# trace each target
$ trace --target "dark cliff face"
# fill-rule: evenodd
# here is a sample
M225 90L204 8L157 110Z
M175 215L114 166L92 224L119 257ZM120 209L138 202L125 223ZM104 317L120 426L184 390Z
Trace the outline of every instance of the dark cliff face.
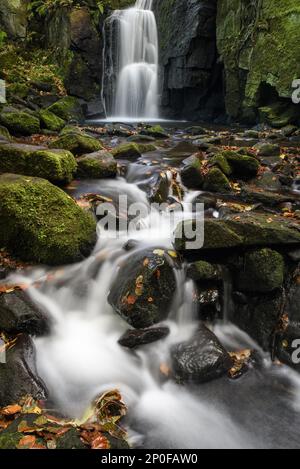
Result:
M172 117L191 119L213 119L221 115L224 111L223 88L222 79L223 75L222 66L219 66L216 43L216 26L217 0L168 0L162 1L154 0L154 8L157 20L160 46L161 101L163 113L167 116Z

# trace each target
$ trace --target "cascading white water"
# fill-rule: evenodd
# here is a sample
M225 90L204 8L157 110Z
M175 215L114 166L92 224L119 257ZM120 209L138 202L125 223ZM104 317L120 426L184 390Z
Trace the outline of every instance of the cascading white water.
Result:
M151 448L267 448L292 447L299 439L299 406L299 377L292 371L284 367L275 372L268 361L267 367L260 373L251 372L236 383L220 380L194 388L181 386L170 380L164 383L159 376L160 364L168 364L171 345L189 339L197 328L190 280L186 282L184 269L178 271L178 290L169 319L165 323L170 329L170 335L164 340L142 348L133 353L128 352L118 344L118 340L129 326L113 310L106 300L116 270L130 255L121 248L130 237L125 233L121 239L113 240L101 232L98 247L90 258L79 264L54 271L50 276L48 270L40 268L28 273L26 278L12 277L12 283L28 283L32 285L28 291L34 301L48 311L53 321L52 335L36 340L38 372L47 385L53 404L65 414L75 417L80 417L93 398L104 391L119 388L129 408L129 421L131 442ZM137 236L142 248L151 245L171 247L170 227L159 213L154 213L151 220L147 220ZM214 331L228 349L259 348L256 344L230 323L217 326ZM113 191L127 194L129 200L148 203L145 193L138 189L135 184L120 179L116 181L102 181L98 183L102 193L109 194ZM291 380L295 395L283 398L275 394L282 391L280 379ZM187 195L185 202L189 202L196 193ZM282 415L286 415L286 424L282 419ZM183 215L190 218L190 212Z
M152 8L153 0L137 0L135 6L131 8L114 12L111 19L111 23L117 22L117 52L118 56L117 65L117 80L115 94L113 101L113 116L124 118L138 119L142 118L153 119L158 118L158 37L156 20Z

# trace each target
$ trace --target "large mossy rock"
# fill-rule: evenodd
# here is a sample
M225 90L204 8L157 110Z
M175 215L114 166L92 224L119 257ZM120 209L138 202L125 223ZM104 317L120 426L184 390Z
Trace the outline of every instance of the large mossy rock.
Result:
M75 120L79 121L83 120L83 114L81 106L79 100L74 97L68 96L63 98L56 102L48 108L48 111L56 115L65 121Z
M260 167L260 163L255 157L241 154L242 153L231 151L225 151L220 155L225 158L231 169L231 174L236 177L240 179L247 180L256 177L258 173Z
M40 111L39 115L42 127L49 130L54 132L58 132L62 130L62 129L65 125L65 120L61 119L60 117L56 115L52 112L46 109L44 109Z
M102 143L98 140L85 134L81 134L79 133L69 133L61 136L61 137L50 144L49 147L52 148L68 150L76 156L81 156L87 153L93 153L103 149Z
M139 329L144 329L152 326L164 320L168 317L176 289L176 277L174 269L176 268L176 253L166 251L162 249L150 249L135 252L122 264L112 285L108 300L116 312L122 316L132 327Z
M78 167L77 176L80 178L94 179L111 178L115 178L117 174L117 163L113 156L108 152L104 150L79 157L77 160Z
M0 245L6 248L16 256L25 261L36 262L52 265L66 264L82 260L91 252L96 240L95 223L89 214L85 213L71 198L60 189L43 179L29 177L3 173L0 177L0 196L1 200L0 213Z
M205 219L204 221L187 220L180 222L175 231L175 246L178 251L190 251L224 249L237 248L242 246L246 247L284 245L282 246L300 245L300 231L298 226L289 222L284 218L261 213L245 213L238 216L231 216L224 220ZM187 248L187 243L193 244ZM199 245L201 240L203 240L202 246ZM195 242L196 238L200 241Z
M19 174L43 178L55 183L68 183L72 181L77 169L77 164L73 154L66 150L50 150L43 147L21 144L10 143L8 144L0 144L0 172Z
M287 106L293 106L291 102L292 81L300 76L300 57L299 53L300 33L300 6L298 0L264 0L252 2L242 2L238 0L218 0L217 29L217 40L219 52L225 66L226 104L228 114L233 118L244 117L257 118L258 109L265 104L263 100L267 95L276 98L286 100ZM286 125L287 119L282 120L282 126ZM300 111L296 109L299 117Z
M10 39L25 39L27 30L28 16L27 12L28 2L27 0L1 0L0 7L0 30L5 31Z
M12 135L21 136L25 136L34 134L39 133L40 129L40 120L36 117L32 115L25 112L4 112L0 114L0 123L4 126L10 131Z
M139 148L139 145L135 143L126 143L120 145L112 150L112 155L117 159L122 159L135 160L141 157L143 155L142 154Z
M232 191L231 190L231 186L229 181L225 174L219 169L219 168L215 167L210 169L205 177L203 188L207 191L212 192L224 193Z
M262 293L271 292L282 287L284 281L285 267L283 256L274 250L265 248L246 253L239 270L238 271L236 277L236 288L241 291L246 292L253 292Z

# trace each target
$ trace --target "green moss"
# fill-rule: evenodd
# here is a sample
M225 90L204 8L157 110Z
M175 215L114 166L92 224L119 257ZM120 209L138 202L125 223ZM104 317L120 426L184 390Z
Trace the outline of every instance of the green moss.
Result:
M156 151L156 146L152 144L148 144L136 143L138 150L141 154L144 154L150 152Z
M105 151L99 151L101 152L94 153L81 157L77 159L78 167L77 176L80 178L90 178L95 179L108 178L112 178L116 177L117 173L117 164L113 156L109 153Z
M40 129L40 122L38 118L30 114L23 112L8 112L0 114L0 123L6 127L14 135L23 135L25 136L34 134L39 133Z
M64 127L65 123L65 121L50 111L46 109L40 111L39 115L41 122L42 127L55 132L59 132Z
M0 144L0 172L7 172L44 178L55 183L68 183L72 181L77 168L76 160L72 154L65 150L49 150L29 145L17 144Z
M5 433L0 433L0 449L3 450L8 450L12 449L15 450L19 442L24 435L21 433L15 433L3 432Z
M230 183L228 179L222 171L218 168L213 168L211 169L210 169L205 177L204 184L204 189L208 191L222 193L231 191L231 188Z
M270 292L282 287L284 279L285 265L282 255L275 251L265 248L266 249L257 250L246 254L241 267L237 275L237 288L242 291L251 292Z
M48 110L62 119L68 121L73 119L79 121L83 120L83 114L81 106L79 100L74 97L68 96L61 99L48 108Z
M203 282L220 280L222 278L220 268L217 266L209 263L205 261L197 261L190 265L188 269L188 273L189 277L193 279L195 281L199 282L203 281Z
M82 260L85 256L89 254L95 242L95 230L96 226L91 216L86 213L64 192L47 181L42 179L25 177L16 175L5 174L0 177L0 196L1 200L0 215L0 245L6 248L25 261L45 263L50 265L65 264Z
M211 160L211 164L217 166L225 175L229 177L232 173L232 169L229 164L227 160L222 154L218 154Z
M127 159L136 159L141 157L141 152L140 152L138 144L134 143L127 143L119 146L112 150L112 154L115 158L120 159L122 158Z
M51 148L55 148L68 150L72 152L76 156L80 156L87 153L92 153L103 149L102 143L98 140L92 137L82 134L73 133L71 134L66 134L62 136L57 140L53 142L48 146Z
M7 88L7 94L8 100L9 100L14 97L18 97L24 99L28 97L29 92L29 88L26 84L18 83L13 83L15 84L10 84Z
M227 161L232 169L232 172L234 176L247 180L257 176L260 167L260 163L256 158L238 153L233 151L223 151L222 155Z
M143 134L148 135L150 136L159 139L165 139L169 137L169 136L160 125L156 125L148 128L140 133Z
M3 126L0 125L0 137L3 137L4 139L9 141L13 139L12 138L7 128Z

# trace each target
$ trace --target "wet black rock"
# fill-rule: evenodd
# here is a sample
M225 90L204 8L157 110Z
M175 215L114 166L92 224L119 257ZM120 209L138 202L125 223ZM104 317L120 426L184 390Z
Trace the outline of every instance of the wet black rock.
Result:
M219 281L222 279L222 275L221 268L217 265L210 264L209 262L203 261L197 261L188 265L188 269L187 273L188 277L197 282L214 281Z
M24 396L29 395L38 400L44 400L47 396L47 391L44 384L38 376L35 367L35 349L32 340L27 336L22 334L18 336L15 345L14 345L6 351L6 360L0 360L0 407L1 407L18 402Z
M170 190L170 184L169 179L167 173L161 172L153 176L149 182L149 186L148 195L150 202L155 203L161 204L167 202Z
M27 333L32 335L41 336L47 334L50 330L50 321L46 314L32 302L25 292L16 290L12 292L0 294L0 330L9 333Z
M120 338L119 343L122 346L126 348L133 349L138 347L156 342L165 338L170 333L169 328L165 327L156 328L139 330L129 330Z
M176 275L174 270L177 265L176 253L172 251L166 251L163 249L149 249L133 253L123 262L112 285L108 300L111 305L117 313L123 317L131 326L138 329L142 329L150 327L164 320L168 317L176 289Z
M174 346L171 351L172 363L172 368L175 376L178 380L186 382L203 383L219 378L227 373L231 369L233 362L229 355L225 349L214 334L203 325L202 325L191 340Z

